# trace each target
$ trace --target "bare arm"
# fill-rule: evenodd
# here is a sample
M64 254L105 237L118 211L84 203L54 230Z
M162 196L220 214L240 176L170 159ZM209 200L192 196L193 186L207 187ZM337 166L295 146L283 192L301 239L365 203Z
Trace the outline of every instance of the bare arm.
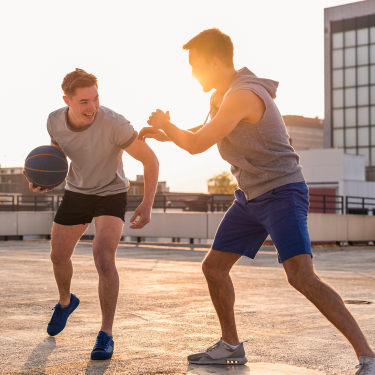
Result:
M151 149L145 142L135 139L130 146L124 149L129 155L143 164L144 168L144 179L145 189L144 198L140 206L135 211L133 216L130 220L132 224L129 228L136 229L140 229L150 222L151 215L151 211L155 195L158 182L159 170L159 163L157 157ZM140 218L137 222L136 219L139 216Z
M53 146L60 150L62 153L63 151L63 153L67 158L67 156L58 144L56 144L51 141L51 146Z
M164 131L157 129L153 127L144 127L140 132L138 136L138 140L145 141L145 139L150 138L154 139L160 142L167 142L172 140L166 135ZM199 131L204 125L200 125L198 126L187 130L188 132L195 133Z
M186 130L192 133L195 133L199 131L204 125L199 125L199 126Z
M228 135L237 125L241 121L249 122L249 126L260 121L264 114L265 110L265 106L263 100L256 94L249 90L239 90L228 96L223 102L217 114L214 119L199 130L194 133L180 129L169 121L168 117L162 111L158 110L152 114L148 123L155 128L163 130L168 137L177 145L192 154L202 153Z

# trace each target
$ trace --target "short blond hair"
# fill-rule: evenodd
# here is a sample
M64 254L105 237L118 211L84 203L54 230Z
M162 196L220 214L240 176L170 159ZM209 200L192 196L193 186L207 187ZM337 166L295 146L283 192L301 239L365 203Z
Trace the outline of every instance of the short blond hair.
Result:
M75 68L75 71L68 73L64 78L61 86L63 91L66 96L74 96L77 88L93 87L95 84L98 88L97 78L92 74L88 73L82 69Z
M199 52L206 56L207 59L211 59L215 57L219 58L226 66L232 67L233 65L234 48L233 43L230 37L222 32L216 28L211 28L203 31L197 35L184 45L183 46L183 50L189 50L193 48Z

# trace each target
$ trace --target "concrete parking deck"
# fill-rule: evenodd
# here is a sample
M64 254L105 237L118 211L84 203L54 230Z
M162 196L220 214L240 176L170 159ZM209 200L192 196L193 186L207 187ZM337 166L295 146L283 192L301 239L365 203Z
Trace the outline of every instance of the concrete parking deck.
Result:
M287 284L282 267L277 262L274 249L263 247L256 260L242 259L233 269L232 276L236 289L236 315L241 340L248 340L245 346L249 363L245 366L196 366L187 364L185 356L203 349L219 339L220 331L216 316L210 301L206 284L199 265L208 250L196 244L193 249L179 245L162 247L142 245L120 244L117 259L121 283L114 333L115 353L111 361L95 362L90 360L90 353L100 326L100 312L97 293L97 276L91 252L91 242L80 242L74 256L75 271L72 289L81 300L80 306L70 318L64 331L56 337L47 337L46 328L56 301L57 293L49 257L49 242L0 242L0 374L184 374L197 375L226 373L260 375L355 374L357 361L352 350L346 341L317 311L313 306ZM336 288L346 300L358 300L375 301L374 269L375 259L375 247L358 247L354 248L327 248L315 249L315 266L320 276ZM367 336L371 345L375 347L375 304L348 305Z

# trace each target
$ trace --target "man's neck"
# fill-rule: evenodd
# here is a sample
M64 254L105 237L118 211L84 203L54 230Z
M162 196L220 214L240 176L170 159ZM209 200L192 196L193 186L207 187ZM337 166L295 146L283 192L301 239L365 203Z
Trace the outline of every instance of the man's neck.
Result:
M76 122L75 119L72 114L69 107L68 106L67 116L67 120L69 127L75 130L77 130L81 129L87 125L88 124L81 124Z
M235 67L232 67L228 68L224 68L220 76L220 79L215 86L215 89L222 93L225 93L228 89L233 79L237 72L234 68Z

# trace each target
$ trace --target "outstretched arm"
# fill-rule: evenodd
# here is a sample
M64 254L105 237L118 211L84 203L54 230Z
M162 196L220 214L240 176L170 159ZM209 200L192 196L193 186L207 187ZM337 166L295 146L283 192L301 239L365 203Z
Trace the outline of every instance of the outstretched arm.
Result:
M143 200L140 206L135 211L133 216L130 220L132 224L129 228L136 229L140 229L150 222L151 215L151 211L157 187L159 172L159 165L157 157L151 149L145 142L135 139L130 146L124 149L129 155L143 164L144 168L144 177L145 191ZM140 217L138 221L136 221L137 217Z
M199 132L197 131L201 130L204 125L200 125L198 126L187 130L190 132L193 133Z
M168 117L163 111L159 110L153 113L148 122L151 125L155 128L163 131L170 140L180 147L192 154L202 153L231 133L240 121L244 121L253 124L257 123L263 116L265 109L263 100L256 94L249 90L239 90L228 96L223 102L217 114L213 120L194 133L180 129L175 125L170 122Z
M151 138L156 140L160 142L164 142L171 141L167 135L161 130L157 129L153 127L144 127L140 132L138 136L138 140L144 141L148 138ZM189 132L195 133L201 129L204 125L200 125L191 129L188 129Z

